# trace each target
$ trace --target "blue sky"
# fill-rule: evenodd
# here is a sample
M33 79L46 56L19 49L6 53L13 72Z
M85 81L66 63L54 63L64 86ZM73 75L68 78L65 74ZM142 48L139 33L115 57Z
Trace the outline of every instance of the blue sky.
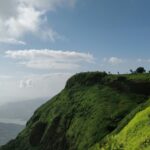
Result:
M150 70L150 21L149 17L150 11L149 7L150 5L150 0L85 0L11 0L2 0L0 3L0 66L1 69L0 74L0 89L4 92L0 96L1 99L8 101L24 99L30 99L38 97L44 97L51 96L55 94L64 87L66 80L73 74L77 72L97 70L101 71L105 70L115 73L119 72L124 73L129 72L129 69L134 69L139 66L143 66L148 70ZM39 92L41 88L43 91Z

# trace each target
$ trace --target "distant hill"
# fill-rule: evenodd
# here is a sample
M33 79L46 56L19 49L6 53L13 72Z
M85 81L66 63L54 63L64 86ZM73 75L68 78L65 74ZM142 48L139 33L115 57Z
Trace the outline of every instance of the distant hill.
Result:
M132 74L116 75L107 74L104 72L89 72L78 74L72 77L67 81L66 86L61 92L36 110L34 114L28 122L26 128L19 134L15 140L11 140L7 145L1 147L0 150L149 150L150 148L150 77L150 73L145 73L141 74L137 73Z
M10 124L0 123L0 145L6 144L8 141L16 137L19 132L25 127L23 126L14 124Z
M40 98L31 100L21 101L7 103L3 105L0 106L0 122L6 121L6 122L10 120L10 124L12 119L12 123L16 122L15 121L15 119L17 124L17 119L19 123L19 120L23 122L23 121L25 122L32 116L34 111L40 106L46 102L49 98L45 98L47 97L43 98Z
M10 140L16 137L19 132L23 129L26 122L31 116L36 109L48 100L48 98L40 98L38 99L23 101L7 103L3 105L0 106L0 145L5 144Z

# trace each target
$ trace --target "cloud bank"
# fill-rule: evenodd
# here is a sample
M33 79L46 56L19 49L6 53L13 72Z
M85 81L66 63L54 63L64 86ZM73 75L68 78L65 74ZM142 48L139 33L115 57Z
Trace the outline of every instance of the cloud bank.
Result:
M78 68L81 67L82 64L86 63L91 63L94 61L94 57L90 54L88 53L84 53L73 51L51 50L46 49L42 50L24 50L10 51L6 51L5 53L7 58L8 57L19 61L18 62L18 63L25 66L29 68L40 69L44 69L61 70L73 70Z
M1 0L0 3L0 42L2 43L17 44L23 44L23 46L26 42L22 41L23 37L27 34L32 34L37 35L37 33L43 38L47 38L52 41L55 41L55 39L59 38L59 34L55 31L48 25L47 18L47 12L51 11L55 11L58 8L63 6L72 7L75 5L76 0Z

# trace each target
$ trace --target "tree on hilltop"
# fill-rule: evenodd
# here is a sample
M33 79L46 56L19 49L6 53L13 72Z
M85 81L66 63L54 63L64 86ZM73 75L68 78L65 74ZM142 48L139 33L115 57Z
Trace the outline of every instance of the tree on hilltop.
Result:
M139 67L136 69L136 73L145 73L146 71L144 67Z

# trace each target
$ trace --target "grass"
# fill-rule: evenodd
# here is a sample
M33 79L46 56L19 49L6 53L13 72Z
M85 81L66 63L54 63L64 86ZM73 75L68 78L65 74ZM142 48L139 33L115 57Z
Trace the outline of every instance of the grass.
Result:
M149 128L150 122L150 106L147 106L147 107L140 111L136 113L136 114L129 122L119 133L111 135L106 138L104 143L99 145L100 144L96 144L92 149L93 150L140 150L149 150L150 148L150 126Z

